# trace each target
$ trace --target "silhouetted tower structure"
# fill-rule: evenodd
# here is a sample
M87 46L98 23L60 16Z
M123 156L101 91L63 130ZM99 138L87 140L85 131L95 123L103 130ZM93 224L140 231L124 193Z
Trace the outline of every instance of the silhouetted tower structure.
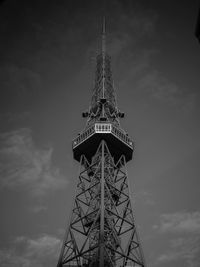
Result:
M92 98L89 110L82 113L83 117L87 118L85 129L74 139L72 144L74 157L80 164L80 168L76 194L72 211L69 225L66 231L57 267L72 266L86 266L91 267L102 266L145 266L141 248L136 228L129 190L128 179L126 169L126 163L131 160L134 148L133 142L126 132L121 128L119 119L124 117L124 113L120 112L117 106L115 92L113 85L111 66L111 57L106 53L105 40L105 19L103 25L102 44L102 48L101 52L97 57L95 81Z

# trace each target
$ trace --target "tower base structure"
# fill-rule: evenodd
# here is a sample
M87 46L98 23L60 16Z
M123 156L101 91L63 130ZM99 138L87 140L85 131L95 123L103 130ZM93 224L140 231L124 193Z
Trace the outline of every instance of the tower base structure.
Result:
M102 140L96 152L89 163L87 159L83 154L80 159L80 169L78 178L77 189L71 216L62 247L57 267L69 267L73 266L97 267L95 266L105 267L110 266L115 267L138 267L140 266L145 267L144 259L136 227L134 220L134 216L130 197L125 157L123 154L116 163L109 150L108 145L105 140Z

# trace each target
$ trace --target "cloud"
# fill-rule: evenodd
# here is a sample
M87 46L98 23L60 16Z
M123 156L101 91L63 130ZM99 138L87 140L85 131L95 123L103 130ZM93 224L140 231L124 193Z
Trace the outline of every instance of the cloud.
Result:
M106 3L107 8L107 13L106 17L110 19L106 19L106 48L108 53L112 58L112 65L119 65L123 65L123 61L126 64L129 62L134 63L133 55L138 55L138 48L137 46L138 44L141 51L141 41L151 39L155 36L156 32L157 20L158 16L155 10L145 9L140 5L138 3L129 1L129 4L125 4L121 1L117 0L112 0ZM95 13L97 9L95 4L93 14L90 21L88 20L88 16L86 13L84 14L87 25L93 33L93 35L98 37L90 43L89 50L90 52L93 51L93 55L100 51L101 47L101 29L102 19L98 20L98 26L94 28L91 24L97 25L97 17L101 18L101 14L96 15ZM79 20L79 24L82 23L82 19L80 22L80 15L76 12L78 14L77 19ZM87 34L87 30L82 27L85 36ZM126 69L127 71L130 67L126 65ZM99 47L96 52L96 46Z
M149 68L147 72L144 74L142 78L138 80L137 85L137 86L139 90L143 90L154 98L161 101L174 105L182 106L190 108L194 106L195 102L195 97L194 93L187 92L182 88L179 87L176 83L169 80L160 72L158 70L151 68Z
M113 57L118 57L123 54L123 58L125 56L128 58L132 54L134 54L134 49L137 49L136 45L140 43L141 39L148 38L152 37L155 32L156 24L155 15L153 14L147 16L146 14L132 12L131 14L123 13L125 14L117 14L119 23L117 25L119 28L108 34L108 40L107 42L109 54Z
M200 241L200 237L195 237L181 237L170 241L170 248L164 253L159 256L156 261L155 265L162 263L177 262L182 266L194 267L198 267L199 266L200 258L200 246L199 248Z
M36 72L24 67L20 67L20 66L14 63L11 63L6 65L2 65L0 69L0 79L1 87L6 91L4 92L9 91L13 93L15 93L16 96L21 97L26 94L29 90L29 94L36 91L40 88L41 83L41 79L40 75Z
M59 252L61 241L56 237L45 234L35 239L32 239L22 236L17 237L14 241L10 249L4 249L0 250L0 266L5 267L13 267L11 266L20 267L44 267L48 266L51 267L55 266L58 259Z
M4 122L11 123L15 122L19 123L24 120L29 119L30 115L31 114L27 111L23 112L11 112L1 113L0 116L0 123L6 123Z
M161 237L165 242L165 247L163 250L154 262L153 266L159 266L171 264L173 266L181 265L179 266L197 267L199 266L200 258L200 211L190 212L185 212L178 212L166 214L162 214L160 217L160 224L153 227L157 232L162 235Z
M47 207L43 205L38 205L40 206L36 206L31 209L32 212L35 213L45 212L47 209Z
M155 204L155 202L151 193L144 190L142 191L141 191L135 194L136 202L138 198L138 202L142 202L147 205L150 206L154 206Z
M159 227L158 225L154 225L154 229L158 229L161 233L191 233L200 234L200 211L195 211L197 212L190 212L192 213L186 212L178 212L170 214L165 214L161 215L161 219Z
M162 72L156 68L153 63L153 60L160 52L156 47L148 49L141 47L138 48L138 44L140 43L140 37L135 36L135 40L131 40L134 38L129 34L126 29L123 33L123 30L120 36L113 34L112 38L112 42L108 46L108 51L111 51L110 55L114 58L112 66L118 65L118 83L121 87L134 88L134 92L141 94L143 99L146 99L149 103L151 100L177 108L185 113L193 111L196 105L196 93L186 88L181 87L176 81L166 77L165 73Z
M180 95L180 91L177 86L177 85L171 82L170 82L156 70L152 70L151 72L146 73L146 74L138 83L138 87L140 88L148 91L151 92L152 96L158 99L164 99L167 101L174 101Z
M49 191L59 189L63 187L67 184L67 180L61 175L60 170L52 165L52 158L53 148L51 147L41 149L36 147L32 137L32 133L30 129L26 128L22 128L22 129L0 134L0 183L1 187L16 189L26 189L34 195L43 195Z
M170 105L179 109L187 113L193 110L196 104L196 94L187 88L183 88L175 80L168 77L155 66L154 62L157 62L161 52L156 46L152 46L147 49L143 44L145 39L150 40L156 39L158 15L155 11L149 10L140 10L141 7L132 5L132 6L127 5L125 9L122 1L116 1L114 8L115 11L112 17L112 20L115 16L118 22L115 26L111 23L111 28L109 33L109 24L108 27L107 42L108 52L112 57L112 65L117 67L116 73L117 71L118 73L117 77L119 86L129 88L134 87L134 92L143 93L142 97L148 101L152 99L157 101L159 103Z

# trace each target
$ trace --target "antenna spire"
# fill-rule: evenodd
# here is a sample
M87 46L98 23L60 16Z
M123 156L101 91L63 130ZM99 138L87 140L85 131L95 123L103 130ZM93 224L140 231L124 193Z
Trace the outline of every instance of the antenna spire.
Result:
M106 41L105 26L105 15L103 18L103 24L102 39L102 49L103 65L103 87L102 94L103 92L102 96L104 99L105 95L105 59L106 45Z
M105 27L106 29L105 22L105 15L103 18L103 22L102 37L102 54L104 55L106 51L106 31Z

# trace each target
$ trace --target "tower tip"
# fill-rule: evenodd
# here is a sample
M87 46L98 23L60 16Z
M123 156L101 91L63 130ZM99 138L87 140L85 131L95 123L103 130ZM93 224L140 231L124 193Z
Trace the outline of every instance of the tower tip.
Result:
M105 16L103 16L103 22L102 37L102 53L105 54L106 50L106 29L105 20Z
M103 33L105 36L105 16L103 16Z

